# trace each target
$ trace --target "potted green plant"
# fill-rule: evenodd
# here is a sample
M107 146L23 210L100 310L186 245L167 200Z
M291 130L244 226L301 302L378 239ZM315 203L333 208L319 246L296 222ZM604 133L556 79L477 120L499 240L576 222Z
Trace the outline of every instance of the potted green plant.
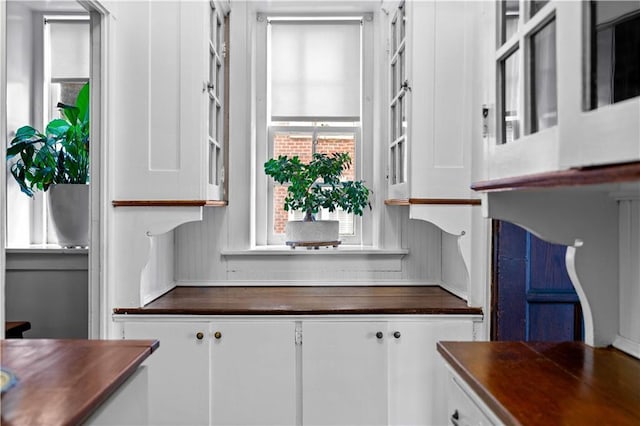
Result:
M286 232L287 244L294 246L298 243L330 243L339 244L339 221L316 221L314 215L324 208L332 212L339 208L347 212L362 216L365 206L372 207L369 201L370 191L362 181L347 181L341 180L341 174L351 166L351 159L348 153L336 153L330 154L314 153L311 160L308 164L301 162L298 156L281 156L268 160L264 165L265 173L281 184L287 184L287 195L284 201L284 211L296 210L304 212L305 216L303 221L289 221L286 226Z
M7 150L7 159L11 173L19 185L22 192L31 197L39 190L50 192L48 199L51 218L61 246L86 246L88 242L89 216L89 128L89 83L86 83L78 93L75 105L58 104L62 117L49 122L43 133L28 125L18 129Z

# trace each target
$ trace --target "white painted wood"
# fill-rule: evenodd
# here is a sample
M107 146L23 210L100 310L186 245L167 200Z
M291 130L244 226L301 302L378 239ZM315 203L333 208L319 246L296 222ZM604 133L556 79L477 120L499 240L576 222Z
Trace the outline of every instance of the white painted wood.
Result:
M211 425L210 409L211 379L210 375L211 347L210 323L205 321L173 322L144 322L126 321L124 325L124 339L159 339L160 347L145 361L149 374L149 425ZM201 341L195 337L198 332L204 333Z
M347 323L343 322L304 322L303 327L302 384L302 423L306 425L380 425L387 424L387 367L386 322ZM385 336L381 339L376 338L376 332L382 332Z
M388 387L389 425L434 425L447 423L446 394L441 391L446 385L446 371L436 350L436 342L442 340L467 341L473 340L473 321L446 320L411 322L393 321L388 323L388 332L385 337L389 346L389 383ZM401 333L399 338L394 337L395 332Z
M446 421L455 424L470 426L498 425L503 423L490 410L477 396L465 382L447 365L448 375L448 379L446 384L447 410L447 417ZM451 420L455 412L459 420L455 423Z
M295 321L276 321L213 322L212 333L221 332L221 338L212 338L211 407L212 425L294 425L296 421L296 349L294 341Z
M5 274L6 218L6 161L1 161L0 168L0 211L5 220L0 221L0 322L5 323ZM6 2L0 2L0 99L6 100L6 91L7 87L6 72L7 63L6 44L6 39L7 35L6 30L7 26L6 15ZM0 134L3 138L7 133L6 112L0 113ZM0 151L0 158L6 158L6 144L2 144ZM4 339L5 335L5 331L3 328L0 332L0 339ZM6 103L0 106L0 111L6 111Z
M471 168L472 113L482 113L478 105L475 109L471 97L471 90L476 82L473 54L477 40L475 33L476 5L472 2L409 2L407 12L411 23L409 36L412 42L408 53L411 58L410 96L411 102L409 125L411 130L410 173L410 196L414 198L469 198L471 192L469 188Z
M620 312L619 317L619 335L614 342L615 346L640 358L640 307L640 201L637 192L619 201L619 284L620 288L619 295ZM631 349L635 346L635 350Z
M618 209L616 201L609 195L607 190L586 190L511 191L487 194L487 211L488 217L510 221L523 227L544 240L568 246L566 258L567 270L580 300L584 316L585 343L596 346L606 346L612 343L618 332L619 313L618 290L618 260L616 255L611 255L618 251Z
M640 160L640 97L631 99L591 111L584 111L582 106L583 92L585 84L584 77L584 51L588 50L588 29L583 30L584 8L589 7L587 2L565 2L559 1L557 5L557 27L558 97L560 142L559 164L563 168L632 161Z
M159 235L150 237L149 261L144 267L141 274L140 283L140 289L142 297L142 303L146 304L160 296L175 287L174 278L174 232L172 231Z
M109 311L115 307L140 306L155 290L150 281L141 282L142 272L150 260L151 242L151 237L166 233L183 223L191 221L198 221L202 219L202 207L119 207L114 210L112 218L113 232L109 249L108 301ZM170 254L170 250L163 250L164 256L158 258L157 262L172 261L165 258ZM146 276L150 280L157 278L150 272ZM116 334L115 330L110 331Z
M138 368L90 417L85 424L98 426L103 425L136 425L140 426L149 424L149 408L148 404L149 382L147 368L143 365Z
M201 99L203 95L203 79L202 75L204 56L201 48L204 37L203 2L127 2L118 5L117 33L115 50L116 98L114 137L113 161L117 161L118 173L114 175L113 198L118 199L205 199L203 162Z

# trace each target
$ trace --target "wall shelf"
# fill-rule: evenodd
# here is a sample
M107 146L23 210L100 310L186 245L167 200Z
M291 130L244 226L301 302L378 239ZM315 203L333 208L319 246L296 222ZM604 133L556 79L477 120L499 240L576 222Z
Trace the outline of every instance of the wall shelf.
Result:
M228 201L224 200L113 200L112 203L113 207L225 207L228 205Z
M384 201L385 205L396 206L425 205L481 205L481 199L446 198L409 198L407 199L387 199Z
M485 192L548 188L554 188L566 186L572 186L591 185L609 183L619 183L630 182L640 180L640 162L626 163L549 172L504 178L477 182L471 185L472 190Z

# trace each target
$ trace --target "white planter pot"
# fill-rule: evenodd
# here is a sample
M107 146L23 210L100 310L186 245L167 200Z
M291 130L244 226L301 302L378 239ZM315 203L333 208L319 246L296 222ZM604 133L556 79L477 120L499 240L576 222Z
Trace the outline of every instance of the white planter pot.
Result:
M335 221L331 220L327 221L320 220L320 221L307 222L301 221L288 221L286 225L286 238L287 242L329 242L338 241L339 237L339 221Z
M58 184L50 186L48 193L48 205L52 223L58 238L58 244L63 247L84 247L88 246L89 234L89 185L83 184Z

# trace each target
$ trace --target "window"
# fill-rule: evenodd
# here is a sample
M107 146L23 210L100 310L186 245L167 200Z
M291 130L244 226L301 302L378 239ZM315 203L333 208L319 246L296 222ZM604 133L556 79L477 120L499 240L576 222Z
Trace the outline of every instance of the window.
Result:
M408 86L406 75L406 19L404 3L400 3L391 22L390 35L391 44L389 64L390 86L390 114L389 161L389 185L398 185L406 182L406 175L407 117L406 93Z
M207 106L207 140L206 140L208 156L207 190L206 198L210 200L218 200L226 197L224 187L226 183L225 173L226 155L227 157L224 110L227 91L225 73L227 68L226 57L226 36L227 22L224 11L212 0L207 8L208 18L208 41L207 45L208 57L207 63L208 73L207 91L208 95Z
M499 37L496 57L498 76L498 98L500 117L499 135L498 142L503 143L510 143L523 137L556 126L558 122L557 94L556 25L554 3L547 1L524 1L508 0L499 3ZM528 13L523 15L521 11L521 4Z
M27 98L8 100L13 105L34 105L33 109L26 114L17 114L10 130L14 131L22 125L29 124L42 131L51 120L61 117L56 105L60 102L67 104L74 104L80 88L89 80L90 64L90 23L88 14L43 15L39 25L26 26L19 31L33 31L33 52L42 52L32 56L30 51L20 51L20 61L31 61L22 65L25 71L24 77L28 77L34 89L27 94ZM37 193L32 200L20 192L14 180L11 178L7 180L7 221L12 225L7 227L7 247L15 247L36 244L57 244L57 238L49 220L46 201L47 193ZM10 60L15 60L15 56L9 52Z
M342 175L345 180L366 180L363 164L364 153L373 149L366 144L363 136L367 131L369 110L363 106L365 71L363 64L365 47L364 38L365 16L270 16L264 18L264 35L266 42L264 61L266 71L264 115L264 139L259 136L259 168L267 159L280 155L297 156L303 161L309 161L313 153L349 152L353 165ZM265 184L266 196L258 199L258 211L264 211L266 220L258 224L256 244L284 244L284 231L287 220L299 220L304 216L303 212L288 212L283 209L283 201L287 191L286 186L275 183L259 170L257 180ZM320 211L315 218L339 220L342 243L363 243L363 219L342 211Z
M591 42L590 80L590 92L587 109L594 109L635 97L640 96L640 1L591 1L588 10L590 17Z

